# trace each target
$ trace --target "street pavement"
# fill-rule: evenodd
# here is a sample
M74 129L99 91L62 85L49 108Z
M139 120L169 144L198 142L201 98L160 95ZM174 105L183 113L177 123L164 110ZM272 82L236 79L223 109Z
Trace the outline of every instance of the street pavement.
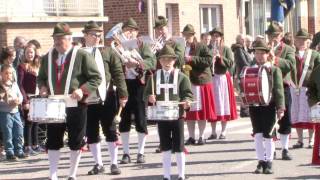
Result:
M273 161L274 169L275 173L271 175L257 174L252 174L257 164L254 148L253 139L251 135L252 129L249 118L243 118L235 121L231 121L228 125L227 139L223 140L216 140L208 141L204 146L186 146L189 152L186 156L186 174L190 180L251 180L290 179L320 179L320 166L311 165L312 149L303 148L289 151L293 157L293 161L286 161L280 160L281 156L280 141L276 141L277 153L277 159ZM106 169L106 173L101 175L88 176L87 173L93 166L94 162L90 152L83 153L78 171L78 180L100 180L104 179L123 180L162 180L161 153L155 153L155 149L158 145L157 129L155 125L150 125L145 150L146 160L146 164L139 164L133 163L125 165L120 165L122 175L110 175L109 166L109 156L107 150L107 144L102 141L102 154ZM38 180L47 179L48 175L48 164L47 155L44 153L39 155L30 157L26 160L20 160L17 162L10 162L3 160L0 161L0 180L12 180L33 179ZM60 161L58 174L60 179L67 179L69 167L69 160L68 148L63 148L63 152ZM131 132L131 158L135 163L137 148L136 143L138 138L134 129ZM175 162L175 156L172 154L172 179L177 179L177 168ZM297 141L294 129L291 137L290 148ZM210 135L211 129L210 124L207 124L206 137ZM122 155L122 149L120 149L118 158L120 159ZM187 137L187 129L185 126L185 137ZM307 146L307 139L305 139L305 146Z

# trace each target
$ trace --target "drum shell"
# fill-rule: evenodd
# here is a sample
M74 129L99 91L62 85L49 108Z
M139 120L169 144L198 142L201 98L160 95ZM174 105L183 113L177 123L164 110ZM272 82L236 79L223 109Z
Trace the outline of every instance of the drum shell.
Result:
M59 99L39 98L31 98L30 101L30 107L28 116L29 120L33 122L44 123L65 123L66 121L66 104L64 100L63 99Z
M312 106L310 111L310 115L312 122L316 123L320 123L320 105L316 105Z
M147 106L146 109L146 119L150 121L169 121L178 120L180 116L179 110L180 112L179 106L160 106L156 105L154 106Z
M244 67L241 73L240 78L240 85L239 85L241 93L240 94L242 100L245 105L268 105L271 99L272 83L271 79L271 75L266 67L262 66L260 67ZM262 92L262 71L266 71L268 78L269 88L268 99L264 99Z

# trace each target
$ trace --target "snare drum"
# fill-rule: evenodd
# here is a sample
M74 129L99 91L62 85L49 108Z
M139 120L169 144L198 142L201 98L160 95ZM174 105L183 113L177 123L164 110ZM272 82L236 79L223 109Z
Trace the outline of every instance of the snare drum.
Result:
M158 104L154 106L147 106L146 110L147 120L158 121L167 121L178 120L180 116L179 113L179 107L178 105L174 105L168 104L169 105L162 104L160 105Z
M320 123L320 105L317 104L317 105L312 106L311 109L310 113L311 119L314 123Z
M245 105L268 105L271 99L272 91L272 81L271 74L266 67L262 66L260 67L244 67L241 73L240 78L240 84L241 96L242 100Z
M30 121L41 123L65 123L66 121L66 105L65 100L61 99L40 98L32 98L30 101L29 117Z

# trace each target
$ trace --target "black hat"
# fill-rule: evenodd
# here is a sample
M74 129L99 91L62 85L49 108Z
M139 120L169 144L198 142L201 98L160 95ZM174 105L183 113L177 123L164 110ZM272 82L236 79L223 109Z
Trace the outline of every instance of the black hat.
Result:
M253 46L252 44L254 50L263 50L267 52L271 51L270 50L270 49L267 44L264 40L257 40L253 42Z
M160 50L159 54L158 59L163 58L175 58L175 60L177 56L176 55L174 50L171 46L167 45L166 45Z
M278 23L272 22L271 22L269 26L268 25L268 29L264 32L268 35L277 35L281 33L282 31L282 29Z
M310 35L306 29L303 28L299 30L296 35L296 38L306 39L310 39L311 38Z

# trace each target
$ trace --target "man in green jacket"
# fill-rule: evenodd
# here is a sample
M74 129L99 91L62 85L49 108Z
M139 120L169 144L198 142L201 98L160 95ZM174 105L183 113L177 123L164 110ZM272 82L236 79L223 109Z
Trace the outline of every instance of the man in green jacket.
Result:
M141 78L145 72L150 70L155 69L156 63L156 59L149 46L143 43L138 40L138 47L137 51L141 57L140 59L135 59L131 57L125 60L124 64L125 66L125 76L129 94L128 101L121 115L121 120L119 126L120 135L122 140L123 149L124 153L121 162L122 164L126 164L131 162L129 151L129 134L131 127L132 115L134 115L135 126L138 133L138 146L137 163L145 163L144 154L144 148L146 139L147 129L147 125L145 115L145 103L143 100L143 93L145 85L143 84ZM122 30L124 35L128 40L132 40L137 39L138 31L138 26L133 18L129 18L122 26Z
M117 102L118 102L121 107L125 106L128 96L126 83L120 58L116 55L110 47L99 47L99 43L101 39L103 30L95 21L90 21L84 25L83 31L85 42L85 46L83 49L93 55L101 76L102 78L102 82L99 86L97 91L90 95L87 101L88 102L87 125L86 135L90 150L94 158L96 164L94 165L93 169L88 172L89 175L99 174L104 172L104 169L102 161L100 140L101 142L99 125L100 123L107 141L109 154L110 154L111 162L110 170L112 175L120 174L121 172L117 164L118 147L117 145L118 137L114 118L117 113ZM116 86L118 95L116 93L112 85ZM118 96L119 96L119 101L116 100Z
M81 49L73 48L72 43L72 33L68 24L64 23L57 23L53 32L54 48L49 50L49 53L44 56L41 64L37 81L40 90L40 94L43 98L49 95L62 95L69 96L71 93L71 98L79 102L76 107L66 107L66 123L53 123L47 125L47 138L46 147L48 150L48 157L50 165L50 179L57 179L57 172L60 155L60 148L62 148L64 144L63 138L66 129L68 129L68 144L71 150L70 157L70 171L68 180L72 180L76 179L76 173L79 162L80 161L81 149L85 144L84 138L85 134L86 126L87 107L85 103L85 100L87 96L96 90L101 82L101 77L93 58L88 53ZM73 64L73 69L69 73L69 66ZM69 82L67 77L71 72L72 74Z
M284 117L279 121L280 127L278 131L280 134L280 139L282 147L282 160L291 160L292 158L290 155L288 150L289 146L289 135L291 132L291 125L290 112L291 104L290 85L293 81L294 84L296 81L295 77L296 71L296 63L294 50L289 46L282 42L281 42L283 30L279 25L275 23L271 23L266 32L268 36L269 41L269 45L271 49L269 53L270 58L273 59L273 64L281 69L283 77L284 89L286 109Z

